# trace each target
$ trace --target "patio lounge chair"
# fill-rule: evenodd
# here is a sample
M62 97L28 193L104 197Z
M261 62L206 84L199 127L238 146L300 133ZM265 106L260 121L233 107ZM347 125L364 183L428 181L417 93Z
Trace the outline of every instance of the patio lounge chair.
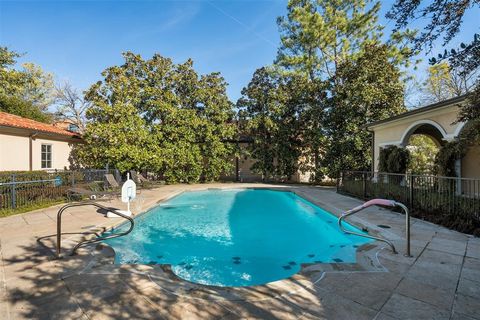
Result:
M122 184L119 184L113 175L114 174L105 174L105 178L110 188L115 189L120 189L121 185Z
M132 179L136 184L146 188L154 186L154 183L151 181L147 179L141 174L140 174L133 170L131 170L130 173L130 175Z
M94 190L88 189L84 187L72 187L67 190L67 197L69 201L70 202L74 196L78 196L82 197L87 195L89 199L94 200L98 198L104 198L113 197L118 195L118 191L114 191Z
M150 183L150 181L141 174L139 172L138 177L139 181L141 181L141 183Z
M133 170L131 170L129 171L131 179L137 184L141 184L142 182L139 178L137 172Z
M121 188L122 184L118 183L113 174L105 174L105 178L110 188L114 190L111 192L116 192L117 194L121 194ZM140 191L137 189L136 193L140 195ZM133 178L134 182L137 182L134 180Z

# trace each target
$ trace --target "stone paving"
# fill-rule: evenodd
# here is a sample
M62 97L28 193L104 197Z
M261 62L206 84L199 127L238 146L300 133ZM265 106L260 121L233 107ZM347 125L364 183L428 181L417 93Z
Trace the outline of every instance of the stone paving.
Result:
M92 207L77 207L65 212L63 220L63 259L54 260L56 220L56 214L60 206L53 207L0 219L0 319L257 319L480 319L480 239L456 232L416 219L412 219L412 257L406 257L402 254L405 247L405 231L404 216L378 207L368 209L350 218L351 223L368 228L369 232L392 239L401 253L394 255L382 241L358 248L356 264L324 264L304 265L301 272L290 278L260 286L237 288L225 288L197 285L177 278L170 270L169 266L149 265L113 265L113 249L102 244L83 248L74 256L67 256L68 251L83 235L78 232L100 232L118 223L122 219L109 219ZM336 215L361 203L355 199L336 194L334 189L317 187L256 184L231 184L175 185L142 191L133 206L134 212L141 212L182 191L209 188L269 187L293 191ZM106 206L120 208L125 207L117 200L102 202ZM378 224L389 225L389 229L378 228Z

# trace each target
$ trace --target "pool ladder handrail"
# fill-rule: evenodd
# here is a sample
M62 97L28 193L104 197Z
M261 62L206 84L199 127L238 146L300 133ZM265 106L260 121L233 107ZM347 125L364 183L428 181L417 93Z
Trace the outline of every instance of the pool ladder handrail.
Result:
M107 212L111 212L129 221L130 225L129 229L126 231L101 237L97 237L93 239L86 239L79 242L72 250L70 254L72 256L74 255L77 249L83 245L88 244L95 243L104 240L115 238L129 234L133 230L134 226L134 219L122 213L115 209L109 208L92 201L83 201L85 202L70 203L65 205L60 208L57 214L57 230L56 257L57 259L61 258L61 223L62 215L65 210L69 208L83 206L93 206L106 211Z
M338 219L338 226L344 233L351 234L372 239L384 242L388 244L392 248L393 253L397 254L397 250L391 241L387 239L366 234L352 231L345 229L342 224L343 220L348 217L362 210L374 205L379 205L391 207L398 207L402 208L405 213L406 219L406 237L407 243L405 256L410 257L410 220L409 211L407 207L403 204L399 202L393 200L381 199L373 199L368 201L363 204L345 212L341 214L343 215Z

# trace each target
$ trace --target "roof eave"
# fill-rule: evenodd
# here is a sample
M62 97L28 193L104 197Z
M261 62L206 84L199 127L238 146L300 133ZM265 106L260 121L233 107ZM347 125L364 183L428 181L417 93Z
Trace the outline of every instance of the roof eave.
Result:
M65 139L67 138L72 139L77 139L81 140L83 138L79 135L74 133L70 134L64 133L66 134L53 132L46 131L30 128L26 128L15 126L11 126L3 124L2 125L1 123L0 128L5 128L17 130L30 133L31 134L40 134L44 135L49 136L61 137Z
M361 126L361 129L370 129L380 125L384 124L414 115L440 108L446 107L457 104L461 103L467 99L468 95L469 94L465 94L460 96L422 107L414 109L392 117L385 119L369 123L365 125Z

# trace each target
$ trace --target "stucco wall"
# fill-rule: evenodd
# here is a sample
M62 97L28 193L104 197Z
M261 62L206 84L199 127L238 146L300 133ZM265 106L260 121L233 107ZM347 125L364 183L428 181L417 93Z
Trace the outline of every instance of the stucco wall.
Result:
M479 178L480 180L480 146L474 146L469 149L466 155L462 160L461 168L462 172L462 177L475 178Z
M444 136L444 141L451 141L457 137L463 127L463 123L456 123L459 110L458 105L450 105L438 109L434 109L395 120L389 122L376 125L370 128L375 133L374 149L375 153L374 160L375 170L378 170L378 159L381 148L390 145L401 145L408 136L412 129L416 128L416 124L427 123L433 124L439 126ZM461 173L462 177L471 178L480 178L480 146L475 146L470 149L462 160L461 165Z
M52 147L52 169L62 169L69 168L70 164L68 160L71 151L71 147L68 142L43 139L34 139L32 146L32 150L33 170L42 170L41 165L41 144L50 144Z
M29 170L29 140L28 136L22 136L4 133L0 133L0 171L25 171ZM70 164L68 159L71 151L71 147L67 141L63 141L44 138L37 138L32 141L32 170L42 170L41 165L41 144L48 144L52 145L52 169L60 169L69 168Z
M2 134L0 132L0 171L27 170L29 170L29 138L27 137L18 136Z
M262 181L262 175L257 173L253 172L251 168L255 164L256 160L247 155L246 151L248 147L248 143L240 143L239 146L241 151L238 160L238 175L239 181L244 182L258 182ZM299 171L291 177L291 182L309 182L310 173L300 173ZM226 173L220 177L222 180L235 181L237 177L235 171L236 165L236 161L235 157L232 161L233 168L231 172Z
M239 159L239 177L241 182L246 182L261 181L262 179L262 175L256 173L251 170L251 168L255 163L257 161L247 156L242 155Z
M312 175L312 172L307 172L303 173L299 171L297 171L297 173L292 176L291 180L292 182L305 183L309 183Z

